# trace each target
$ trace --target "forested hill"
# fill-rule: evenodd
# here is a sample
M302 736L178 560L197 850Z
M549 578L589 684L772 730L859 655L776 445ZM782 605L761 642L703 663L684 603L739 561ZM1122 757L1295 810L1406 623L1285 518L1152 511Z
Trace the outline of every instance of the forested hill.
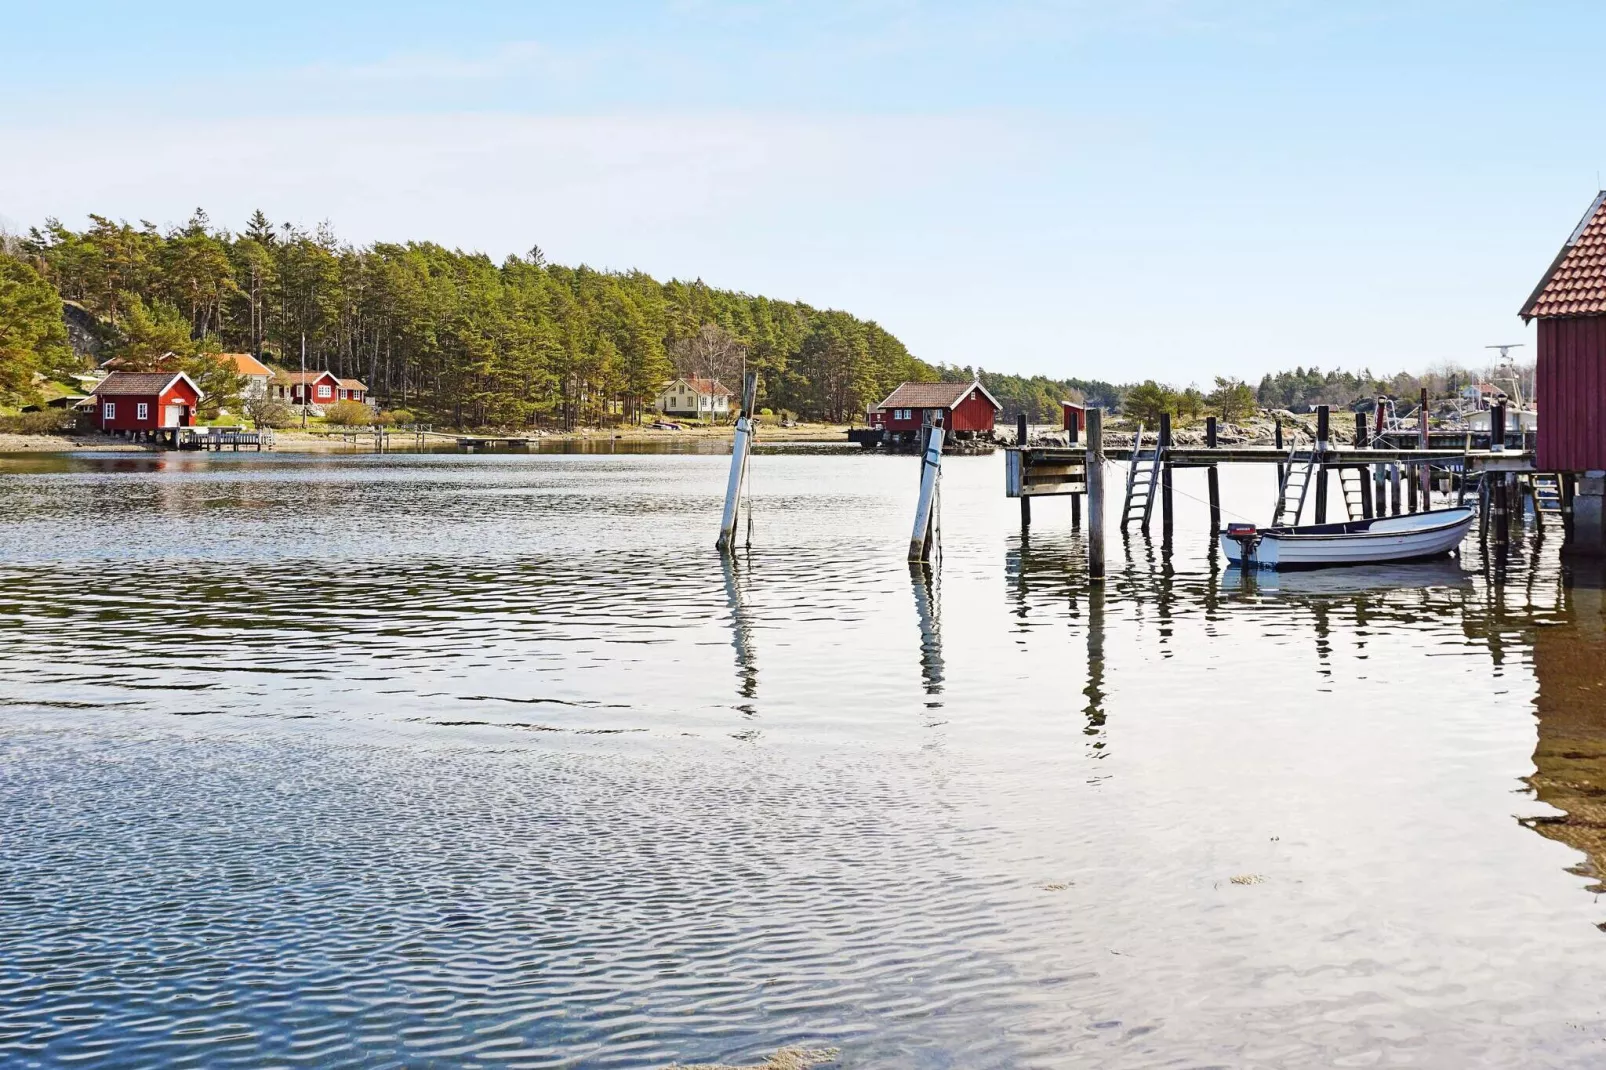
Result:
M843 312L675 280L660 282L641 272L609 272L548 264L539 249L502 261L425 242L352 246L323 226L311 233L255 214L238 234L215 227L199 210L185 226L164 231L93 216L89 228L77 232L54 220L7 245L0 285L17 276L10 292L23 293L37 316L42 288L93 313L101 325L103 358L157 339L197 351L250 352L298 368L303 336L308 365L365 380L379 401L461 426L597 423L639 417L667 377L679 373L722 378L735 389L744 366L761 372L762 406L835 421L858 417L902 380L934 380L938 373L877 324ZM44 323L19 342L0 341L0 393L24 391L33 371L60 371L66 336Z

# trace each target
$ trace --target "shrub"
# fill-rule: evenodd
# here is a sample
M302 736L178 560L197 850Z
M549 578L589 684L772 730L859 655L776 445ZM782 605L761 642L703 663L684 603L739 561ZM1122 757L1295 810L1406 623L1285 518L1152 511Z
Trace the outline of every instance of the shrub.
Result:
M29 412L8 416L0 416L0 432L22 434L44 434L60 432L70 429L73 422L69 412L58 409L46 409L38 411Z
M376 423L386 426L408 426L417 422L416 414L404 409L382 410L375 418Z
M264 396L253 396L247 398L243 406L245 414L257 429L268 428L287 428L294 422L294 414L288 405L279 400Z
M373 424L375 419L374 411L361 402L343 400L327 407L324 412L324 422L331 426L365 426Z

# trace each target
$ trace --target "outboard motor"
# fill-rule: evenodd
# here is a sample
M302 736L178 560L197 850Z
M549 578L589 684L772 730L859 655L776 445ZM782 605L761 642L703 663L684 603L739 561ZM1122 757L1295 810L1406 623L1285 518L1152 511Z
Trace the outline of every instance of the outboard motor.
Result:
M1256 525L1249 523L1229 523L1225 532L1226 537L1239 543L1242 553L1242 561L1247 564L1254 561L1256 551L1260 538Z

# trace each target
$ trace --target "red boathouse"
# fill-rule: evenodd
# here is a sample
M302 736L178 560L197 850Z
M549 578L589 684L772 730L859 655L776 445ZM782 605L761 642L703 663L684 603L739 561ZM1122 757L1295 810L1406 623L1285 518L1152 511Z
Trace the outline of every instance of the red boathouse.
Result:
M194 425L196 409L204 394L183 372L158 372L142 373L116 371L105 378L92 392L94 403L92 418L97 429L106 432L152 432Z
M1537 320L1536 400L1538 415L1536 468L1540 471L1581 472L1606 469L1606 191L1601 191L1567 241L1521 311L1524 321Z
M991 433L1002 406L979 382L961 383L924 383L904 382L868 414L869 427L882 429L895 439L912 439L923 425L928 411L941 414L947 434L956 438L969 438Z
M1565 548L1578 553L1606 555L1606 191L1599 192L1519 313L1526 322L1537 321L1536 403L1538 419L1535 467L1537 471L1565 473L1568 485L1564 492L1573 502L1573 521ZM1570 492L1572 477L1580 475L1575 496Z

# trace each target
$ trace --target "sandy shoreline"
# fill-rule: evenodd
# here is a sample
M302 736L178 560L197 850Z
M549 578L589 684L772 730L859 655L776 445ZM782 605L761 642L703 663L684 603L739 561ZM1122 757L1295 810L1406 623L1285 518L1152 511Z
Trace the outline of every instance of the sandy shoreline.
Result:
M161 447L93 433L33 434L0 433L0 453L137 452L163 452ZM594 442L669 443L693 440L728 440L734 432L730 426L666 431L641 428L586 430L543 434L539 442ZM292 430L276 431L273 452L333 452L372 447L372 433L358 433L354 444L338 434L325 435ZM847 442L845 425L805 425L789 428L760 426L759 440L772 443ZM389 441L394 448L409 448L413 440L409 432L392 431ZM436 436L427 440L432 446L450 446L450 439ZM463 432L466 437L482 433Z

